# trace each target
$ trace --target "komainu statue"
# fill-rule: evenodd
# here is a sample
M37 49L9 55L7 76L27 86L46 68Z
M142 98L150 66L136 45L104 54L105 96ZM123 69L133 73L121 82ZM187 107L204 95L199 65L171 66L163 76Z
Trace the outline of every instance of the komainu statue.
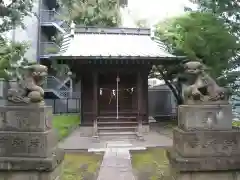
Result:
M42 87L41 86L43 83L47 74L48 70L46 66L38 64L28 66L24 67L25 71L24 75L22 77L19 81L18 86L17 88L12 88L8 90L8 101L15 103L36 103L43 102L44 98L44 91Z
M224 88L219 86L215 81L206 71L206 66L200 62L196 61L191 61L184 64L184 72L183 74L185 81L181 83L182 87L182 91L183 101L184 104L197 104L201 103L201 104L222 103L228 103L229 95L228 90Z

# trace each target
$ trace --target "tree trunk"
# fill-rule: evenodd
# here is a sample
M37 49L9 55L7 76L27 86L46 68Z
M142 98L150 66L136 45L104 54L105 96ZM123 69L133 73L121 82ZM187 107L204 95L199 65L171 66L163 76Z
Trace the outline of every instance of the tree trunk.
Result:
M162 70L159 69L161 68L157 68L157 69L161 75L167 86L169 87L177 101L177 105L181 105L183 103L182 96L181 98L179 91L178 93L177 88L174 87L173 83L169 82L169 81L164 74Z

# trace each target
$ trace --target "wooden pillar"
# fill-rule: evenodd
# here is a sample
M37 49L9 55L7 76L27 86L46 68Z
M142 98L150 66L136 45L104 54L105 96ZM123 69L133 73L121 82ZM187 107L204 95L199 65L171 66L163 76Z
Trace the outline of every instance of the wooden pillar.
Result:
M93 121L96 120L97 116L98 118L98 98L99 94L98 89L98 72L94 71L93 74L93 102L92 100L93 104L93 109L92 107L93 111Z
M142 76L143 78L143 82L142 86L143 92L142 96L143 100L142 105L143 103L143 111L142 109L143 115L143 121L144 123L148 123L149 122L148 118L149 120L148 115L148 73L149 72L145 71Z
M138 115L138 122L142 123L142 114L143 106L142 108L143 103L142 103L143 101L142 96L143 98L143 93L142 89L143 85L142 87L143 82L140 70L137 75L137 99Z

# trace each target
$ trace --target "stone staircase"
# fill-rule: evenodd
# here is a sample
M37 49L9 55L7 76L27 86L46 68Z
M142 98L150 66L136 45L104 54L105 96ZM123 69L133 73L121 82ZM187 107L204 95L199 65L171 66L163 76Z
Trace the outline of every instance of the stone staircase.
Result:
M132 138L137 139L135 138L141 139L142 137L141 133L139 131L139 122L138 122L136 117L132 116L121 116L117 118L112 116L99 116L97 120L95 121L94 126L95 131L94 136L106 139L107 138L111 139L118 138Z

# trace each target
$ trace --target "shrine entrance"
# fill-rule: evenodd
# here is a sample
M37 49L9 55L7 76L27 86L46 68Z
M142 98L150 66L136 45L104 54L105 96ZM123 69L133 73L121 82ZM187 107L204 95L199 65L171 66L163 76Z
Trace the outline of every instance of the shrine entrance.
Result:
M137 112L137 95L136 91L137 73L115 72L105 72L107 73L101 72L103 73L99 73L98 79L99 95L98 105L99 109L99 115L102 116L107 116L116 117L117 120L120 117L132 115Z

